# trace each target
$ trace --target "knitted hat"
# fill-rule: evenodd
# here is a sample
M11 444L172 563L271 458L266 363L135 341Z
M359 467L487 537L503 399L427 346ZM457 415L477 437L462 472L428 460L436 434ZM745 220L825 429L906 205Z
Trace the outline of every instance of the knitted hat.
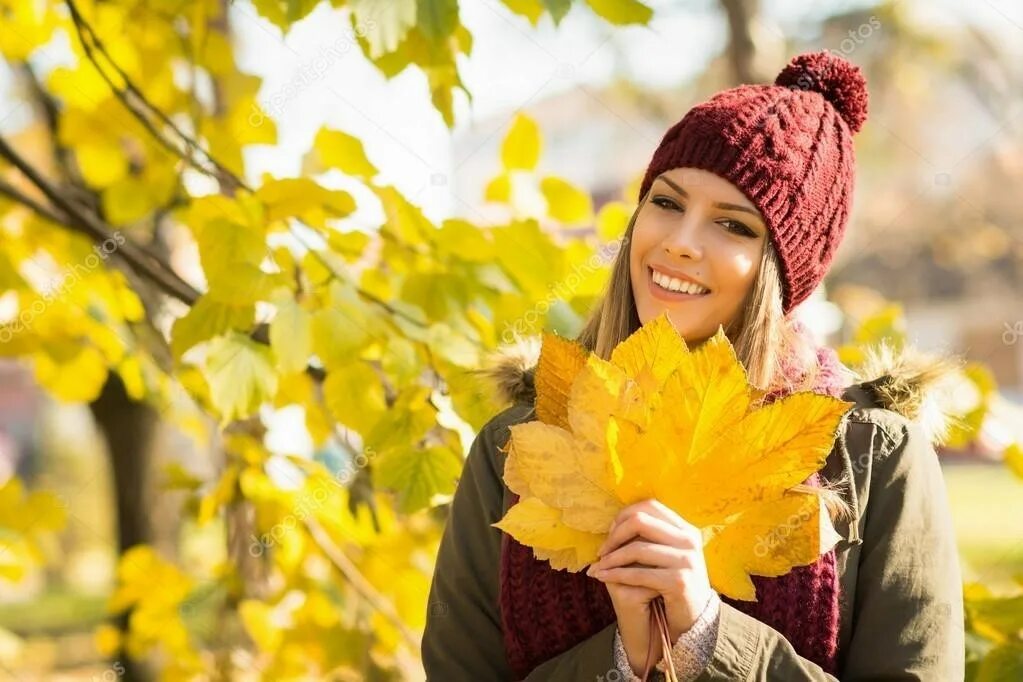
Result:
M866 119L868 98L865 80L859 68L842 58L825 51L798 55L778 74L773 85L743 85L720 92L692 109L666 132L647 168L639 194L644 199L657 175L678 167L697 167L724 177L740 189L764 216L772 243L779 256L783 285L783 309L786 314L810 295L826 273L844 233L853 194L854 178L854 154L851 139Z

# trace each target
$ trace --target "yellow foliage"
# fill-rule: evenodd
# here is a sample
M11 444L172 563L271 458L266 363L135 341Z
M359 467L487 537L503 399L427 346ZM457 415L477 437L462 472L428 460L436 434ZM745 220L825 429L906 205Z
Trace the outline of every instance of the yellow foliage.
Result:
M514 120L510 129L502 143L501 152L502 164L506 170L533 170L538 162L542 147L542 142L538 126L532 118L520 112Z
M561 178L553 176L541 178L540 185L540 190L547 202L549 215L559 221L568 225L584 225L593 221L593 210L591 197L586 191Z
M593 561L612 521L624 507L645 499L656 499L702 530L709 577L716 590L733 598L753 600L756 596L750 575L776 576L812 562L838 540L820 496L796 487L824 465L842 418L852 404L827 396L803 391L758 408L745 372L722 328L692 352L663 313L615 348L608 362L555 335L545 334L536 374L536 421L510 426L504 481L521 498L495 526L528 545L555 568L578 571Z

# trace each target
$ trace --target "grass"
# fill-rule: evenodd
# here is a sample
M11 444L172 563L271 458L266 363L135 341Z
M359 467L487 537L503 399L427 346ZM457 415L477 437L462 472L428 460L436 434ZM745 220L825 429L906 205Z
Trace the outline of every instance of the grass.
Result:
M943 468L962 564L964 580L983 582L994 588L1012 589L1015 577L1023 576L1023 480L1013 476L1006 467L1000 464L952 464Z
M44 592L30 601L22 602L4 603L0 609L0 626L22 635L29 635L71 631L90 628L104 619L105 595L86 595L64 588L57 588Z

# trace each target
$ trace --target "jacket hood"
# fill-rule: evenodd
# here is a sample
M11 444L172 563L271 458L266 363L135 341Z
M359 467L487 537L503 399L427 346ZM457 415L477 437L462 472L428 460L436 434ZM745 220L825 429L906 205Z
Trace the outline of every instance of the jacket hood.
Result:
M955 419L948 407L948 393L962 364L953 357L928 353L908 344L899 347L883 342L866 350L863 362L849 371L854 380L846 389L844 398L860 406L887 409L917 422L935 445L945 442ZM536 394L533 378L541 347L540 337L527 337L501 347L489 355L482 373L494 387L501 402L533 404Z

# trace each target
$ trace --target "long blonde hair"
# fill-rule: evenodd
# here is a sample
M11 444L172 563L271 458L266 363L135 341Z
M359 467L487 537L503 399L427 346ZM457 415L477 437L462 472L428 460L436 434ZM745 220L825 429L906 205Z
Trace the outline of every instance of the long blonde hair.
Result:
M750 383L761 397L768 392L780 389L787 393L811 389L820 370L815 347L810 339L797 331L792 320L784 315L782 300L782 284L780 267L775 249L768 238L764 246L760 264L753 283L738 313L724 328L738 359L745 369ZM607 360L614 348L641 326L633 295L630 268L630 254L635 221L644 202L640 202L632 215L617 252L608 284L576 340L589 351ZM795 489L820 495L833 519L852 519L852 510L840 491L852 483L844 476L838 480L825 480L822 475L819 487L799 485ZM781 359L790 353L796 365L795 380L780 370ZM839 432L838 440L844 448L844 434Z
M775 249L768 238L753 283L738 314L725 327L725 331L746 371L751 385L764 392L780 389L789 392L808 390L813 385L819 370L815 349L809 339L795 330L793 322L783 314L780 267ZM633 295L630 268L630 254L634 225L643 202L639 202L631 217L617 252L608 284L576 339L583 347L607 360L613 349L641 326ZM780 358L792 353L799 370L795 375L803 377L796 383L779 370Z

